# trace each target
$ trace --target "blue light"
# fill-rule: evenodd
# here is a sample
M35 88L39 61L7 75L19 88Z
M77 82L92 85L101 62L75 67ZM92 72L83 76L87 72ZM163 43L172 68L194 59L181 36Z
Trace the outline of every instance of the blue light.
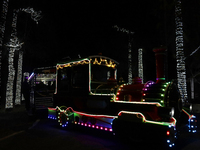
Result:
M196 133L196 130L191 131L194 133Z
M170 140L167 140L167 143L170 143Z

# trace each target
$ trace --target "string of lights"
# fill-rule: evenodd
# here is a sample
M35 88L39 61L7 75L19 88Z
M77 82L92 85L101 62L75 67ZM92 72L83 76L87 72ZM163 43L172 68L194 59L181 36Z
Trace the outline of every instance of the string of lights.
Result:
M8 108L13 108L13 87L15 76L14 59L14 54L15 50L17 50L21 49L23 43L20 43L17 37L14 38L12 38L9 40L11 41L4 45L8 46L7 47L9 52L8 67L8 77L6 93L6 102L5 106L6 110Z
M13 13L12 30L10 42L5 45L9 48L8 65L8 78L6 96L6 103L5 108L13 108L13 99L14 95L13 91L15 72L15 68L13 67L14 63L14 56L15 50L20 50L22 46L23 43L20 43L17 37L17 21L18 13L22 11L31 14L31 18L38 23L38 22L41 18L41 11L36 12L31 8L27 7L29 8L23 9L15 9L14 8ZM16 94L14 102L15 102L15 105L20 105L21 103L21 91L22 73L23 55L23 51L19 51L18 66L17 76L16 87Z
M186 76L185 60L184 53L183 35L183 24L181 14L182 14L181 5L181 0L177 0L177 3L175 7L175 14L176 32L176 40L175 38L176 44L176 51L177 69L177 73L178 87L182 96L181 99L184 103L184 101L187 97L187 93Z
M2 12L1 20L0 29L0 35L1 33L0 38L0 90L1 88L1 79L2 81L1 76L1 72L2 68L1 70L2 60L2 56L3 46L3 42L5 30L6 19L8 10L8 6L9 0L5 0L3 1Z
M131 84L132 84L132 59L131 48L131 44L130 35L135 33L131 31L117 26L116 24L115 26L112 27L117 29L117 31L118 31L126 33L129 35L129 39L128 50L128 83Z
M139 49L138 50L138 75L142 80L142 84L143 82L143 49L141 48Z

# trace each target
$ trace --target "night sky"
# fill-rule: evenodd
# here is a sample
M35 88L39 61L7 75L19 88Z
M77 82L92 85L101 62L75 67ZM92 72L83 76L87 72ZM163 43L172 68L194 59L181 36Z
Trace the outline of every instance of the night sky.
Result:
M119 68L119 75L124 77L127 70L128 43L129 37L126 33L119 32L112 26L117 25L135 33L130 38L132 42L133 66L133 70L137 71L137 54L138 48L144 48L144 70L146 80L150 79L155 80L155 59L153 51L152 53L153 48L163 45L167 47L168 51L168 56L169 78L176 78L175 51L174 4L174 0L154 0L153 2L148 0L136 1L124 1L118 2L113 0L107 1L102 0L94 1L85 1L71 0L63 1L59 0L55 1L49 0L10 0L9 7L9 11L7 25L6 40L9 40L9 27L12 20L12 10L15 8L24 8L31 7L37 11L41 10L43 16L38 25L30 18L30 14L20 13L18 16L17 30L19 39L25 43L23 46L24 54L24 71L30 71L36 67L49 66L54 65L63 58L67 57L76 58L80 55L83 57L90 55L96 55L100 53L105 56L115 59L120 63ZM185 50L185 54L188 55L200 45L199 31L200 15L200 2L197 0L185 0L183 3L183 11ZM189 68L191 64L199 62L198 55L200 55L200 51L195 54L197 59L189 58L187 64ZM133 72L134 76L136 76L137 72ZM195 62L191 62L191 60L195 60Z

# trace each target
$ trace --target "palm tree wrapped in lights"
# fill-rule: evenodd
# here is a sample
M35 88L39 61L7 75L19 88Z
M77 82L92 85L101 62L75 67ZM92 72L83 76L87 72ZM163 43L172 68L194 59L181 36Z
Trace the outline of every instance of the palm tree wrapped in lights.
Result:
M23 43L20 43L17 37L13 37L15 38L11 38L9 43L5 44L8 48L9 50L8 67L8 79L7 83L6 98L6 104L5 108L13 108L13 85L15 76L14 61L14 54L15 50L17 50L21 49Z
M6 103L5 108L13 108L13 89L15 73L15 70L13 65L14 61L14 54L15 50L20 50L22 46L23 43L20 43L17 37L17 27L16 29L17 23L17 17L18 13L22 11L31 14L31 18L38 23L38 22L41 18L41 11L36 12L33 8L29 8L29 7L25 9L14 9L13 14L12 28L13 30L11 36L10 42L7 44L5 45L8 47L9 51L9 55L8 62L9 60L8 67L8 78L6 96ZM21 103L21 89L22 71L23 55L23 51L19 51L18 68L17 75L16 92L15 101L15 105L20 105Z

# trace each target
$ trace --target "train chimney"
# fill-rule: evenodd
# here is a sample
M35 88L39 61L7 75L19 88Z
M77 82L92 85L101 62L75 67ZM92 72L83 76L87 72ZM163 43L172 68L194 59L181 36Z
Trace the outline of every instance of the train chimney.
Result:
M155 52L156 64L156 71L157 75L156 82L157 83L165 82L165 65L166 49L164 48L156 48L152 50Z

